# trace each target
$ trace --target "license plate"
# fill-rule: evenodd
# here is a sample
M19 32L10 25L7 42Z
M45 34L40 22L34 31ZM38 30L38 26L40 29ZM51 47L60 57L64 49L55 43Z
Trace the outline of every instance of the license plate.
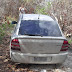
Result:
M42 62L47 61L47 57L34 57L34 61L37 62Z

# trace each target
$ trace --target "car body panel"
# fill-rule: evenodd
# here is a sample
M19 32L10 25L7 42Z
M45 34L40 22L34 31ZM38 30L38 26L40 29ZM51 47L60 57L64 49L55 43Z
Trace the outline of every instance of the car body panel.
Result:
M50 38L52 39L48 38L43 39L45 38L23 38L21 39L22 38L18 39L20 44L21 52L24 53L29 53L36 54L41 53L42 54L43 53L48 54L55 53L59 53L63 43L63 40L56 39Z
M21 63L32 64L58 64L64 62L67 56L68 52L56 54L37 54L23 53L19 52L11 51L11 60L15 62ZM39 58L44 57L48 58L47 59L46 63L45 61L34 61L34 57L41 57Z

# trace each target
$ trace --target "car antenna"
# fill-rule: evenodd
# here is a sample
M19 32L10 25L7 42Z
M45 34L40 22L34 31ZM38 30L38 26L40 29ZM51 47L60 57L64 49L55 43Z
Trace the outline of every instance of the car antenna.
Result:
M39 13L38 20L40 16L40 15Z

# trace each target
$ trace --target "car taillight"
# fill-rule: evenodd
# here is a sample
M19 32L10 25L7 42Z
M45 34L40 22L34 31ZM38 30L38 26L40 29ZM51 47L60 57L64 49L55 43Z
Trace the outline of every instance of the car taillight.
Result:
M18 39L13 39L11 42L11 48L12 50L16 50L20 51L20 47Z
M67 40L64 40L62 47L60 51L67 51L68 49L68 45L69 45Z

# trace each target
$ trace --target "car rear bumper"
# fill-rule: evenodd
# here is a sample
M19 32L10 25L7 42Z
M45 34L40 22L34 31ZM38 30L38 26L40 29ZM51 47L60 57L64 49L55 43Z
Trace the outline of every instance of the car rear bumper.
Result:
M18 52L11 51L10 54L11 60L15 62L21 63L34 64L55 64L64 62L67 56L68 52L64 53L54 54L32 54L28 53L26 54ZM41 57L39 58L43 57L47 58L47 61L34 61L34 57Z

